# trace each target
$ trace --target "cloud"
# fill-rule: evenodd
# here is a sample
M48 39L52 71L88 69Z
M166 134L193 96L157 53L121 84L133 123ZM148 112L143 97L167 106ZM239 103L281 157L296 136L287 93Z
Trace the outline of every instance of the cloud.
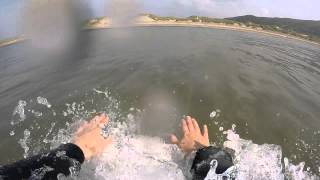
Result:
M303 19L311 19L320 20L320 11L316 8L320 6L320 0L307 0L303 1L293 0L249 0L160 0L145 0L144 2L146 11L150 11L162 15L176 15L181 16L200 15L216 17L221 17L219 18L252 14L258 16L286 17L296 18Z
M250 0L177 0L177 4L181 5L185 9L189 9L189 10L201 15L220 17L226 17L235 16L243 14L250 14L250 11L254 9L258 9L255 7L254 3L249 3Z
M173 15L184 16L197 15L201 15L219 17L225 17L238 15L247 11L248 7L252 7L246 3L246 0L162 0L161 2L157 2L157 0L146 0L145 2L147 11L150 9L154 12L162 14Z

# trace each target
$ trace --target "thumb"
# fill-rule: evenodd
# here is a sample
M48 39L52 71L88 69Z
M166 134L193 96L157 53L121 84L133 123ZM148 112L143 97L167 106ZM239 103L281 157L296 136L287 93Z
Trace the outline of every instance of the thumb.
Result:
M204 125L203 128L203 136L206 138L210 137L208 135L208 129L207 125Z
M171 143L174 144L178 145L179 143L179 141L177 137L173 134L170 136Z

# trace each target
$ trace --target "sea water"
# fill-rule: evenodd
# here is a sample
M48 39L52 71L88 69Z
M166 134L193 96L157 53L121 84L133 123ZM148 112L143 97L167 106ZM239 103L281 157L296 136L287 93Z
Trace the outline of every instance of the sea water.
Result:
M122 114L119 108L120 103L117 99L113 98L110 92L102 90L93 89L91 93L105 100L106 104L104 111L110 118L109 126L100 130L113 138L113 143L105 149L103 153L91 160L85 162L82 166L81 170L75 166L70 169L72 177L66 177L59 173L59 179L95 179L99 180L110 179L136 179L147 180L151 179L162 180L168 180L191 179L190 169L192 161L194 155L185 156L175 145L166 143L163 138L146 136L139 133L139 127L141 122L139 119L144 110L139 110L132 107L127 112L127 114ZM226 131L220 132L225 136L223 146L234 150L234 171L236 179L243 180L251 179L272 180L290 179L295 180L303 180L305 179L316 180L320 178L304 168L304 163L292 164L288 158L284 157L280 146L273 144L256 144L250 140L242 139L236 131L236 126L232 124L232 127L225 127ZM50 113L55 117L54 113L66 114L73 121L65 123L64 127L55 128L55 123L52 123L45 136L37 137L32 137L32 134L38 131L36 120L24 131L18 142L24 151L24 156L28 157L41 151L43 143L50 145L50 149L71 141L76 128L84 122L88 116L97 112L96 107L86 109L87 106L93 99L86 101L67 103L66 108L57 113L54 109L54 105L48 107L49 101L45 98L41 96L41 101L37 98L38 105L45 107L50 110L42 113ZM26 101L33 102L33 100L19 100L14 111L13 117L18 113L19 121L13 120L19 123L23 123L26 115L24 111L31 112ZM222 179L222 176L214 174L212 170L205 179L212 180ZM50 170L50 167L45 167L34 172L33 176L40 177L42 172ZM12 130L16 129L17 123L13 123ZM30 113L27 115L37 117L34 113Z

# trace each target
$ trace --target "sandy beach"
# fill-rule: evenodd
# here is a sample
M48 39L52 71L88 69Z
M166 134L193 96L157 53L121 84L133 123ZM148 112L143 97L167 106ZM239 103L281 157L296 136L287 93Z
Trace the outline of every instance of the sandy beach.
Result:
M21 42L25 41L26 39L22 37L15 37L17 38L12 38L0 41L0 48L3 47L8 46Z
M222 29L238 31L260 33L284 38L288 38L297 40L310 43L317 45L320 45L320 43L301 38L294 36L278 32L264 30L262 29L248 27L244 27L238 24L233 25L221 23L205 23L188 21L184 21L166 20L155 20L146 15L138 17L132 21L124 23L117 23L113 22L111 18L105 17L90 20L83 28L83 30L107 29L109 28L132 27L137 27L160 26L170 26L175 27L173 26L190 27L200 27L207 28ZM22 42L27 39L21 36L16 38L12 38L0 41L0 47L8 46L17 43Z
M126 24L118 25L113 25L112 20L108 18L102 18L99 20L94 20L95 24L88 24L84 29L88 30L101 29L111 28L137 26L137 27L142 26L170 26L175 27L173 26L190 27L202 27L206 28L223 29L238 31L249 32L261 33L265 34L284 38L288 38L298 40L305 42L311 43L316 45L320 45L320 43L319 43L305 39L290 35L271 31L269 31L247 27L242 27L239 25L230 25L219 23L203 23L187 21L183 21L179 22L171 20L155 20L147 16L139 16L139 17L130 23Z

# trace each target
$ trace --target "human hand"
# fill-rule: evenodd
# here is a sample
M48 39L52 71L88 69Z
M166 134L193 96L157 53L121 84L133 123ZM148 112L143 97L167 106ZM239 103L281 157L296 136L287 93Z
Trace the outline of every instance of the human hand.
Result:
M112 143L112 141L111 137L107 137L107 138L103 137L101 133L101 128L102 128L108 123L109 119L105 114L101 114L100 116L96 116L88 122L86 122L78 128L78 129L75 135L74 142L76 145L80 147L84 154L86 160L96 156L102 153L104 149Z
M202 147L207 147L209 146L209 142L208 131L207 125L204 125L203 129L203 133L201 133L201 131L197 122L195 119L190 117L191 116L187 116L182 120L181 127L182 125L183 135L184 133L183 137L180 142L177 137L173 134L171 136L171 141L172 143L177 145L183 152L188 153L189 153Z

